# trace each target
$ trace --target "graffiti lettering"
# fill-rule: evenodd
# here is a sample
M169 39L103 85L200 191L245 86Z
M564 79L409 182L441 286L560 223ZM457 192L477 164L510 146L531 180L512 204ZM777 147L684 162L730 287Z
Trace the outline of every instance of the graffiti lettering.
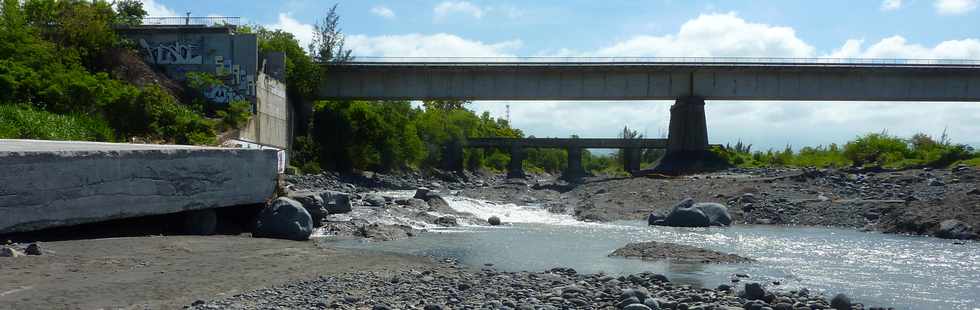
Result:
M183 41L178 41L158 43L149 43L143 39L140 39L140 44L146 53L146 61L155 64L202 64L203 58L199 53L200 45Z

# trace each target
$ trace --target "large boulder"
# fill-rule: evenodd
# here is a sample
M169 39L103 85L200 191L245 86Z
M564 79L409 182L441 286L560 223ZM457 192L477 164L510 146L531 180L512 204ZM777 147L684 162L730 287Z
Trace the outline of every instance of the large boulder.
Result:
M492 216L488 218L488 223L492 226L496 226L501 225L501 220L499 217L495 216Z
M308 240L313 230L313 224L312 217L302 205L295 200L285 197L279 197L271 202L258 213L256 226L253 236L259 237L285 239L302 241L303 240Z
M318 225L325 216L329 214L324 201L320 193L312 191L296 191L288 193L287 197L300 203L305 210L309 213L312 218L314 224Z
M726 206L716 203L697 203L693 206L709 218L709 226L727 226L731 225L732 221L731 215L730 215Z
M320 195L323 201L328 214L348 213L352 211L350 195L346 193L334 191L321 191Z
M948 239L961 239L965 240L972 239L977 239L977 234L973 230L971 226L959 220L950 219L941 222L939 229L936 234L936 237Z
M668 226L681 227L708 227L710 224L710 219L699 209L694 206L695 204L692 198L686 198L673 207L672 211L668 214L665 220L665 224Z
M385 205L386 201L384 197L380 195L376 194L368 194L364 197L363 201L369 206L377 207L381 207Z

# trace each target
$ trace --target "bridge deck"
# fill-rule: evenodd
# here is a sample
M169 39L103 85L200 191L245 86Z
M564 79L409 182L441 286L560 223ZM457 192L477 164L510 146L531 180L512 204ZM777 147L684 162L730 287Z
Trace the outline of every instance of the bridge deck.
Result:
M665 58L654 61L542 61L519 58L512 60L505 58L498 61L421 61L408 59L400 62L382 61L368 61L326 65L330 72L320 86L320 97L324 99L367 99L388 100L439 99L492 100L672 100L693 95L709 100L810 100L833 101L980 101L980 60L868 60L848 62L837 62L820 59L791 60L762 58L755 61L719 59L714 61L671 61Z

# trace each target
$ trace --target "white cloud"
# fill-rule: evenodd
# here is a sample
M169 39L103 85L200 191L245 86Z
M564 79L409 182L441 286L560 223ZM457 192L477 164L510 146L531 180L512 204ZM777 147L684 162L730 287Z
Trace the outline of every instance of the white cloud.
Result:
M934 3L934 7L939 14L946 15L958 15L967 13L976 9L978 0L936 0Z
M382 5L378 5L371 8L370 12L376 15L384 18L391 19L395 17L396 15L394 11L387 7Z
M879 8L883 11L891 11L899 9L902 7L902 0L884 0Z
M950 40L941 42L933 47L928 47L918 44L909 43L903 36L891 36L864 48L864 40L849 40L840 48L832 52L828 57L841 58L892 58L915 59L980 59L980 40L976 39Z
M154 0L141 0L144 9L149 17L166 17L181 16L184 14L178 15L176 12L162 4L158 3Z
M282 30L293 34L295 38L299 41L301 47L305 49L312 41L314 28L312 24L306 24L302 23L297 20L292 18L289 13L280 13L278 16L278 21L274 24L266 25L266 28Z
M503 57L514 56L510 52L522 46L522 42L518 40L505 41L494 43L486 43L479 41L468 40L452 34L441 33L432 35L414 34L376 36L352 35L347 37L347 46L351 48L354 55L363 56L408 57Z
M466 1L444 1L433 7L434 17L437 21L445 18L449 16L458 14L467 15L477 19L482 18L485 13L483 8Z
M719 56L787 57L811 57L815 52L815 48L797 37L795 32L791 27L772 26L765 24L747 22L733 13L724 14L702 14L696 18L685 22L677 33L659 36L639 35L600 49L591 54L599 56L653 56L658 57L683 56L696 57Z

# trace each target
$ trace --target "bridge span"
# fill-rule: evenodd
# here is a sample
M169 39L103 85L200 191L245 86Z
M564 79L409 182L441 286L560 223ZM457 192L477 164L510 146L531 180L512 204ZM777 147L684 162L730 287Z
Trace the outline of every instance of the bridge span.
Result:
M980 102L980 60L852 59L813 58L807 59L769 58L555 58L511 57L507 58L362 58L356 62L324 64L329 73L321 82L318 93L321 99L406 100L431 100L450 99L473 100L675 100L671 112L666 155L662 163L684 162L707 155L705 150L708 143L704 109L705 100L860 101L902 101L941 102L956 101ZM659 166L663 172L681 172L694 168L687 164Z
M525 148L558 148L567 150L567 165L562 174L562 178L572 180L585 176L586 172L582 164L582 149L623 149L625 154L624 163L624 171L632 173L640 171L640 156L643 149L661 149L667 147L667 139L632 139L610 138L469 138L461 143L450 145L444 164L445 169L461 170L463 166L462 159L462 148L498 148L503 149L509 153L510 157L507 174L509 178L519 178L524 176L522 161L526 158Z

